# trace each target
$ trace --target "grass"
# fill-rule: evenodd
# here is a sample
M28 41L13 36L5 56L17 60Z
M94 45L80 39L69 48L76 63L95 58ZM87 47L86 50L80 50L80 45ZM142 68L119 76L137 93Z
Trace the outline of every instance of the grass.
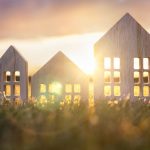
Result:
M95 103L95 107L89 108L86 103L81 103L80 106L76 105L64 105L60 107L56 104L37 105L33 104L17 105L13 104L1 105L0 112L0 150L48 150L54 150L109 150L150 150L150 105L141 101L136 101L132 104L130 101L124 100L119 102L113 101L109 101L100 100Z

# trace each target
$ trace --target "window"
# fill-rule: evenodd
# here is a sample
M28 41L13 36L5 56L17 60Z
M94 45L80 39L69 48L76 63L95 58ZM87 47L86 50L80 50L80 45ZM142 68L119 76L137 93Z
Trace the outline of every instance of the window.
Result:
M104 95L107 96L111 96L111 86L104 86Z
M149 69L149 59L147 58L143 58L143 69Z
M140 83L140 76L139 72L135 71L134 74L134 83Z
M139 58L134 58L134 69L140 69L140 62Z
M116 83L120 83L120 72L118 71L114 71L114 82Z
M111 81L111 72L109 71L105 71L104 74L104 82L106 83L110 83Z
M57 82L54 82L49 84L49 88L48 89L49 93L60 94L61 94L62 88L62 87L61 83Z
M11 81L11 72L9 71L5 71L7 72L4 72L3 76L3 80L8 82Z
M143 89L143 96L149 96L149 86L144 86Z
M119 96L121 95L120 90L120 84L121 80L120 69L121 68L120 63L120 58L116 57L112 58L108 57L105 57L104 60L104 85L105 83L104 88L104 95L107 96L112 96L110 95L114 94L114 96ZM114 91L112 94L111 91Z
M66 84L65 87L65 92L67 93L71 93L72 91L72 85L70 84Z
M74 98L74 104L78 104L79 105L80 104L81 96L79 95L75 95Z
M49 93L53 93L53 84L49 84L48 89Z
M19 71L15 71L15 81L20 81L20 72Z
M104 59L104 69L111 69L111 58L107 57L105 58Z
M5 86L4 84L5 94L7 96L11 96L11 85L6 84Z
M120 69L120 58L114 58L114 69Z
M140 96L140 87L138 86L134 86L134 96Z
M46 85L44 84L40 84L40 93L46 93Z
M147 72L143 72L143 82L145 83L149 83L149 73Z
M20 96L20 85L16 84L14 86L14 92L15 96Z
M120 86L114 86L114 96L120 96Z
M65 102L68 104L72 103L71 102L72 96L70 95L66 95L65 98Z
M149 89L149 75L150 71L149 62L149 58L134 58L134 96L150 96L149 93L150 92Z
M76 93L80 93L81 91L80 84L74 84L74 92Z

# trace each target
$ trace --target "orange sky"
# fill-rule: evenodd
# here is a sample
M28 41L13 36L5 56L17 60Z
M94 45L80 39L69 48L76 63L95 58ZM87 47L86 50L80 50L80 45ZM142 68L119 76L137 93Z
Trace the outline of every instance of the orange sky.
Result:
M93 51L92 47L95 42L127 12L128 12L148 31L150 31L150 16L149 12L150 0L73 0L7 0L0 0L0 21L1 19L0 28L0 57L4 52L10 45L14 45L27 60L29 63L29 73L32 74L52 57L57 51L61 50L68 56L86 72L85 66L87 66L85 61L89 60L88 64L92 63L92 59Z

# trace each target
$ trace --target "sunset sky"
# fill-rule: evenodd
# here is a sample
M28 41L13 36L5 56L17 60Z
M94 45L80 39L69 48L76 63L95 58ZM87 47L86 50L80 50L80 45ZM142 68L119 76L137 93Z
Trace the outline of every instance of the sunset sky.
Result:
M14 45L23 56L25 57L29 64L29 74L32 74L39 68L44 64L57 52L61 50L77 64L81 68L86 72L88 72L88 66L92 66L93 62L93 44L106 32L128 11L147 31L150 31L150 15L149 11L150 5L150 0L0 0L0 57L10 45Z

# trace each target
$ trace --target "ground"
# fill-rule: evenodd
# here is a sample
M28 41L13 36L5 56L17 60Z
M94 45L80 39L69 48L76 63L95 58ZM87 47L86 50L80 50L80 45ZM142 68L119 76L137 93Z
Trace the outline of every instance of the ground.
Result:
M64 150L120 150L130 150L128 149L137 150L150 150L150 107L149 102L141 100L136 101L131 103L130 100L122 100L121 102L113 101L109 101L100 100L95 103L95 107L90 107L85 103L81 103L79 107L77 104L58 106L58 104L52 104L48 103L45 105L37 105L31 103L23 105L1 105L0 112L0 149L3 150L42 150L40 149L46 150L48 149L55 150L59 149Z

